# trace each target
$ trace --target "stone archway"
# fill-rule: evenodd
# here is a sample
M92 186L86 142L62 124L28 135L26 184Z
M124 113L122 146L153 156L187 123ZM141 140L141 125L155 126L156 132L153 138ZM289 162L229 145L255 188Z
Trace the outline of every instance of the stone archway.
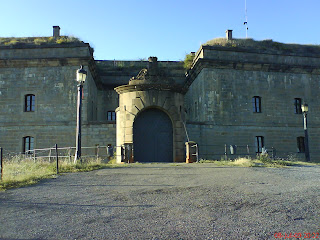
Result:
M168 115L164 112L156 108L150 108L145 110L138 114L134 122L133 127L133 141L134 157L134 161L143 162L173 162L173 129L171 120Z
M133 145L134 157L134 161L145 162L181 162L185 160L185 134L182 121L184 112L183 108L184 102L184 89L182 85L176 83L174 78L170 75L162 68L158 67L157 57L150 57L148 69L142 69L137 76L130 79L129 84L116 87L115 89L119 95L119 106L116 110L117 118L116 132L117 138L117 152L121 152L121 147L125 144ZM121 154L117 154L117 163L122 162L124 158ZM156 138L152 139L150 135L147 139L147 134L152 131ZM158 121L162 122L158 124L152 124ZM160 128L167 125L167 129ZM153 142L151 146L145 147ZM171 135L168 137L169 131Z

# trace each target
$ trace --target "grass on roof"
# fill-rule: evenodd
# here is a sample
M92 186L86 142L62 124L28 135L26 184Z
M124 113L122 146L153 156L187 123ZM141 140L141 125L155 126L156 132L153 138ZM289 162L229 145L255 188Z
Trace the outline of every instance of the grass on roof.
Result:
M36 45L51 44L55 44L70 43L79 42L81 41L77 38L72 36L62 36L57 38L49 37L31 37L17 38L13 37L7 38L0 38L0 45L7 46L9 46L21 44L32 44Z
M225 38L216 38L205 43L203 46L218 46L236 48L253 49L273 52L278 51L288 53L299 53L320 54L320 45L315 45L289 44L277 42L270 39L259 41L254 40L250 38L246 39L236 39L228 40Z

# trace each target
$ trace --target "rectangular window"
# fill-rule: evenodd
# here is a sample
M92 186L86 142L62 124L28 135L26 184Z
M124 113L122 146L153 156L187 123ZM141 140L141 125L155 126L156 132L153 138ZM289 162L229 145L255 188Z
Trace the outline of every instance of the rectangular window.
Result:
M34 148L34 138L30 136L27 136L23 138L23 152L30 151L28 150L33 150Z
M107 114L107 120L110 121L116 121L116 115L115 111L108 111Z
M305 144L304 137L297 137L297 149L299 153L304 153L305 151Z
M300 98L295 98L294 100L294 104L295 114L302 114L301 103L302 105L302 99Z
M27 94L29 95L25 95L25 112L34 112L35 108L35 95L31 94Z
M252 99L253 108L253 112L256 113L261 113L261 97L257 96L254 96Z
M256 153L260 153L262 152L262 148L264 148L264 137L262 136L256 136L255 139Z

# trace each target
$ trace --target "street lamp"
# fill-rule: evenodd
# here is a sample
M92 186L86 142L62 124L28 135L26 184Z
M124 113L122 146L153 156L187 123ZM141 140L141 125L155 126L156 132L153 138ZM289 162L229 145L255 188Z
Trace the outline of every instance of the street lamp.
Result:
M76 80L78 83L77 87L78 87L77 109L77 119L76 138L76 150L75 154L74 163L78 162L77 161L77 160L81 160L81 117L82 97L82 93L83 85L86 79L87 73L88 72L83 69L83 64L82 66L81 64L80 69L77 70L76 75Z
M310 160L309 147L308 138L307 121L308 104L305 103L301 105L302 113L303 111L304 121L304 129L305 137L304 141L305 147L305 160L309 162Z

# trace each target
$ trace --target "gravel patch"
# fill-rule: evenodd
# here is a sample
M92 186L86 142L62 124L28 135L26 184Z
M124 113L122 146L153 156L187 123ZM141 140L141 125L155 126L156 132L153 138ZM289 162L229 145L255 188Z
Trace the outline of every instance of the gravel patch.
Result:
M0 192L0 239L7 239L256 239L275 239L275 233L287 234L301 233L303 239L306 233L320 233L320 167L257 168L221 167L211 164L134 164L129 167L106 169L85 173L76 173L61 175L54 179L45 180L36 185Z

